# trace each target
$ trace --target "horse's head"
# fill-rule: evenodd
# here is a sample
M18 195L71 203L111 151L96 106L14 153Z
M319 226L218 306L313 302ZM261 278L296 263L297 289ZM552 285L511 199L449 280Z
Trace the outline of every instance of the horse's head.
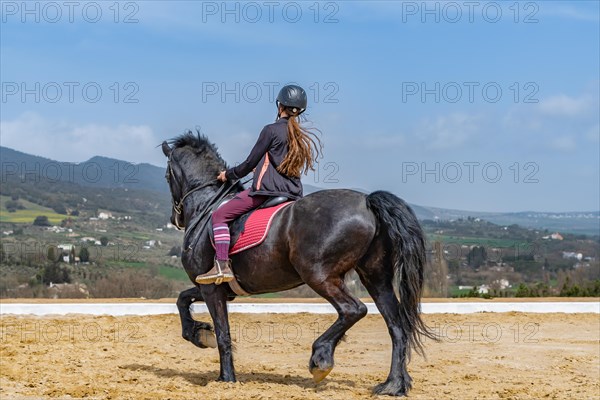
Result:
M169 186L172 198L172 208L171 223L179 229L184 229L186 223L185 219L184 206L189 194L199 189L216 183L216 177L220 171L226 168L225 162L220 157L215 146L209 142L207 138L188 132L171 141L172 147L166 140L162 144L162 150L168 160L165 177Z

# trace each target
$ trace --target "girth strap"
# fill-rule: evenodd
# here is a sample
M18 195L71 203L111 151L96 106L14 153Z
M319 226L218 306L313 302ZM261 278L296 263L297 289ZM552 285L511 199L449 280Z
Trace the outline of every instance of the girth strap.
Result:
M250 296L251 294L245 291L239 284L239 283L235 277L235 272L234 274L234 278L233 280L228 282L229 285L232 290L239 296Z

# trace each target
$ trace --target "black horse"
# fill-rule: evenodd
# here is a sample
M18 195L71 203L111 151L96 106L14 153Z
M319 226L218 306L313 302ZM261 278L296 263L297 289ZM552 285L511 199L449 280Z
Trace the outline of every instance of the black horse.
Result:
M335 348L348 329L367 314L367 307L348 291L344 278L349 271L355 270L377 306L387 325L393 346L391 368L388 379L375 387L374 394L406 395L412 385L406 366L412 348L422 354L421 336L435 337L420 318L420 301L423 283L423 270L426 259L424 234L411 208L401 199L388 192L378 191L368 195L350 190L324 190L309 195L284 208L276 215L266 239L261 245L232 256L232 264L237 278L247 292L253 294L282 291L306 284L332 304L339 314L338 319L313 344L309 367L315 381L323 380L333 368ZM169 184L173 202L172 223L186 229L183 246L182 263L191 281L212 267L214 254L209 235L209 223L199 221L199 213L206 213L218 192L229 190L234 193L243 190L242 183L219 183L215 178L226 166L216 149L205 137L187 132L168 143L163 141L162 149L168 160L166 177ZM196 286L181 293L177 302L185 339L202 348L214 345L212 325L192 320L190 305L199 300L205 302L212 318L220 357L220 381L235 382L235 376L228 318L227 301L237 297L228 284ZM394 285L398 289L399 299L395 296Z

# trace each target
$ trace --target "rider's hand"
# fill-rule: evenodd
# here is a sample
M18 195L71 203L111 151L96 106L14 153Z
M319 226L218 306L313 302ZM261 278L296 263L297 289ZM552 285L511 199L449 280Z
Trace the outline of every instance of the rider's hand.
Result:
M226 171L221 171L217 177L217 181L218 180L222 182L226 182L227 180L226 175Z

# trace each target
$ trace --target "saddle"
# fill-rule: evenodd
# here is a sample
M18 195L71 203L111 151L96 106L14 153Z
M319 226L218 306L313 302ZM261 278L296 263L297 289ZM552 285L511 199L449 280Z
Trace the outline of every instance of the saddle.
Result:
M272 221L277 212L294 202L285 197L272 197L264 202L261 206L242 215L230 224L230 247L229 254L235 254L252 247L254 247L262 243L266 237ZM212 229L208 229L211 242L214 248L214 237ZM222 205L230 199L226 199L221 205Z

